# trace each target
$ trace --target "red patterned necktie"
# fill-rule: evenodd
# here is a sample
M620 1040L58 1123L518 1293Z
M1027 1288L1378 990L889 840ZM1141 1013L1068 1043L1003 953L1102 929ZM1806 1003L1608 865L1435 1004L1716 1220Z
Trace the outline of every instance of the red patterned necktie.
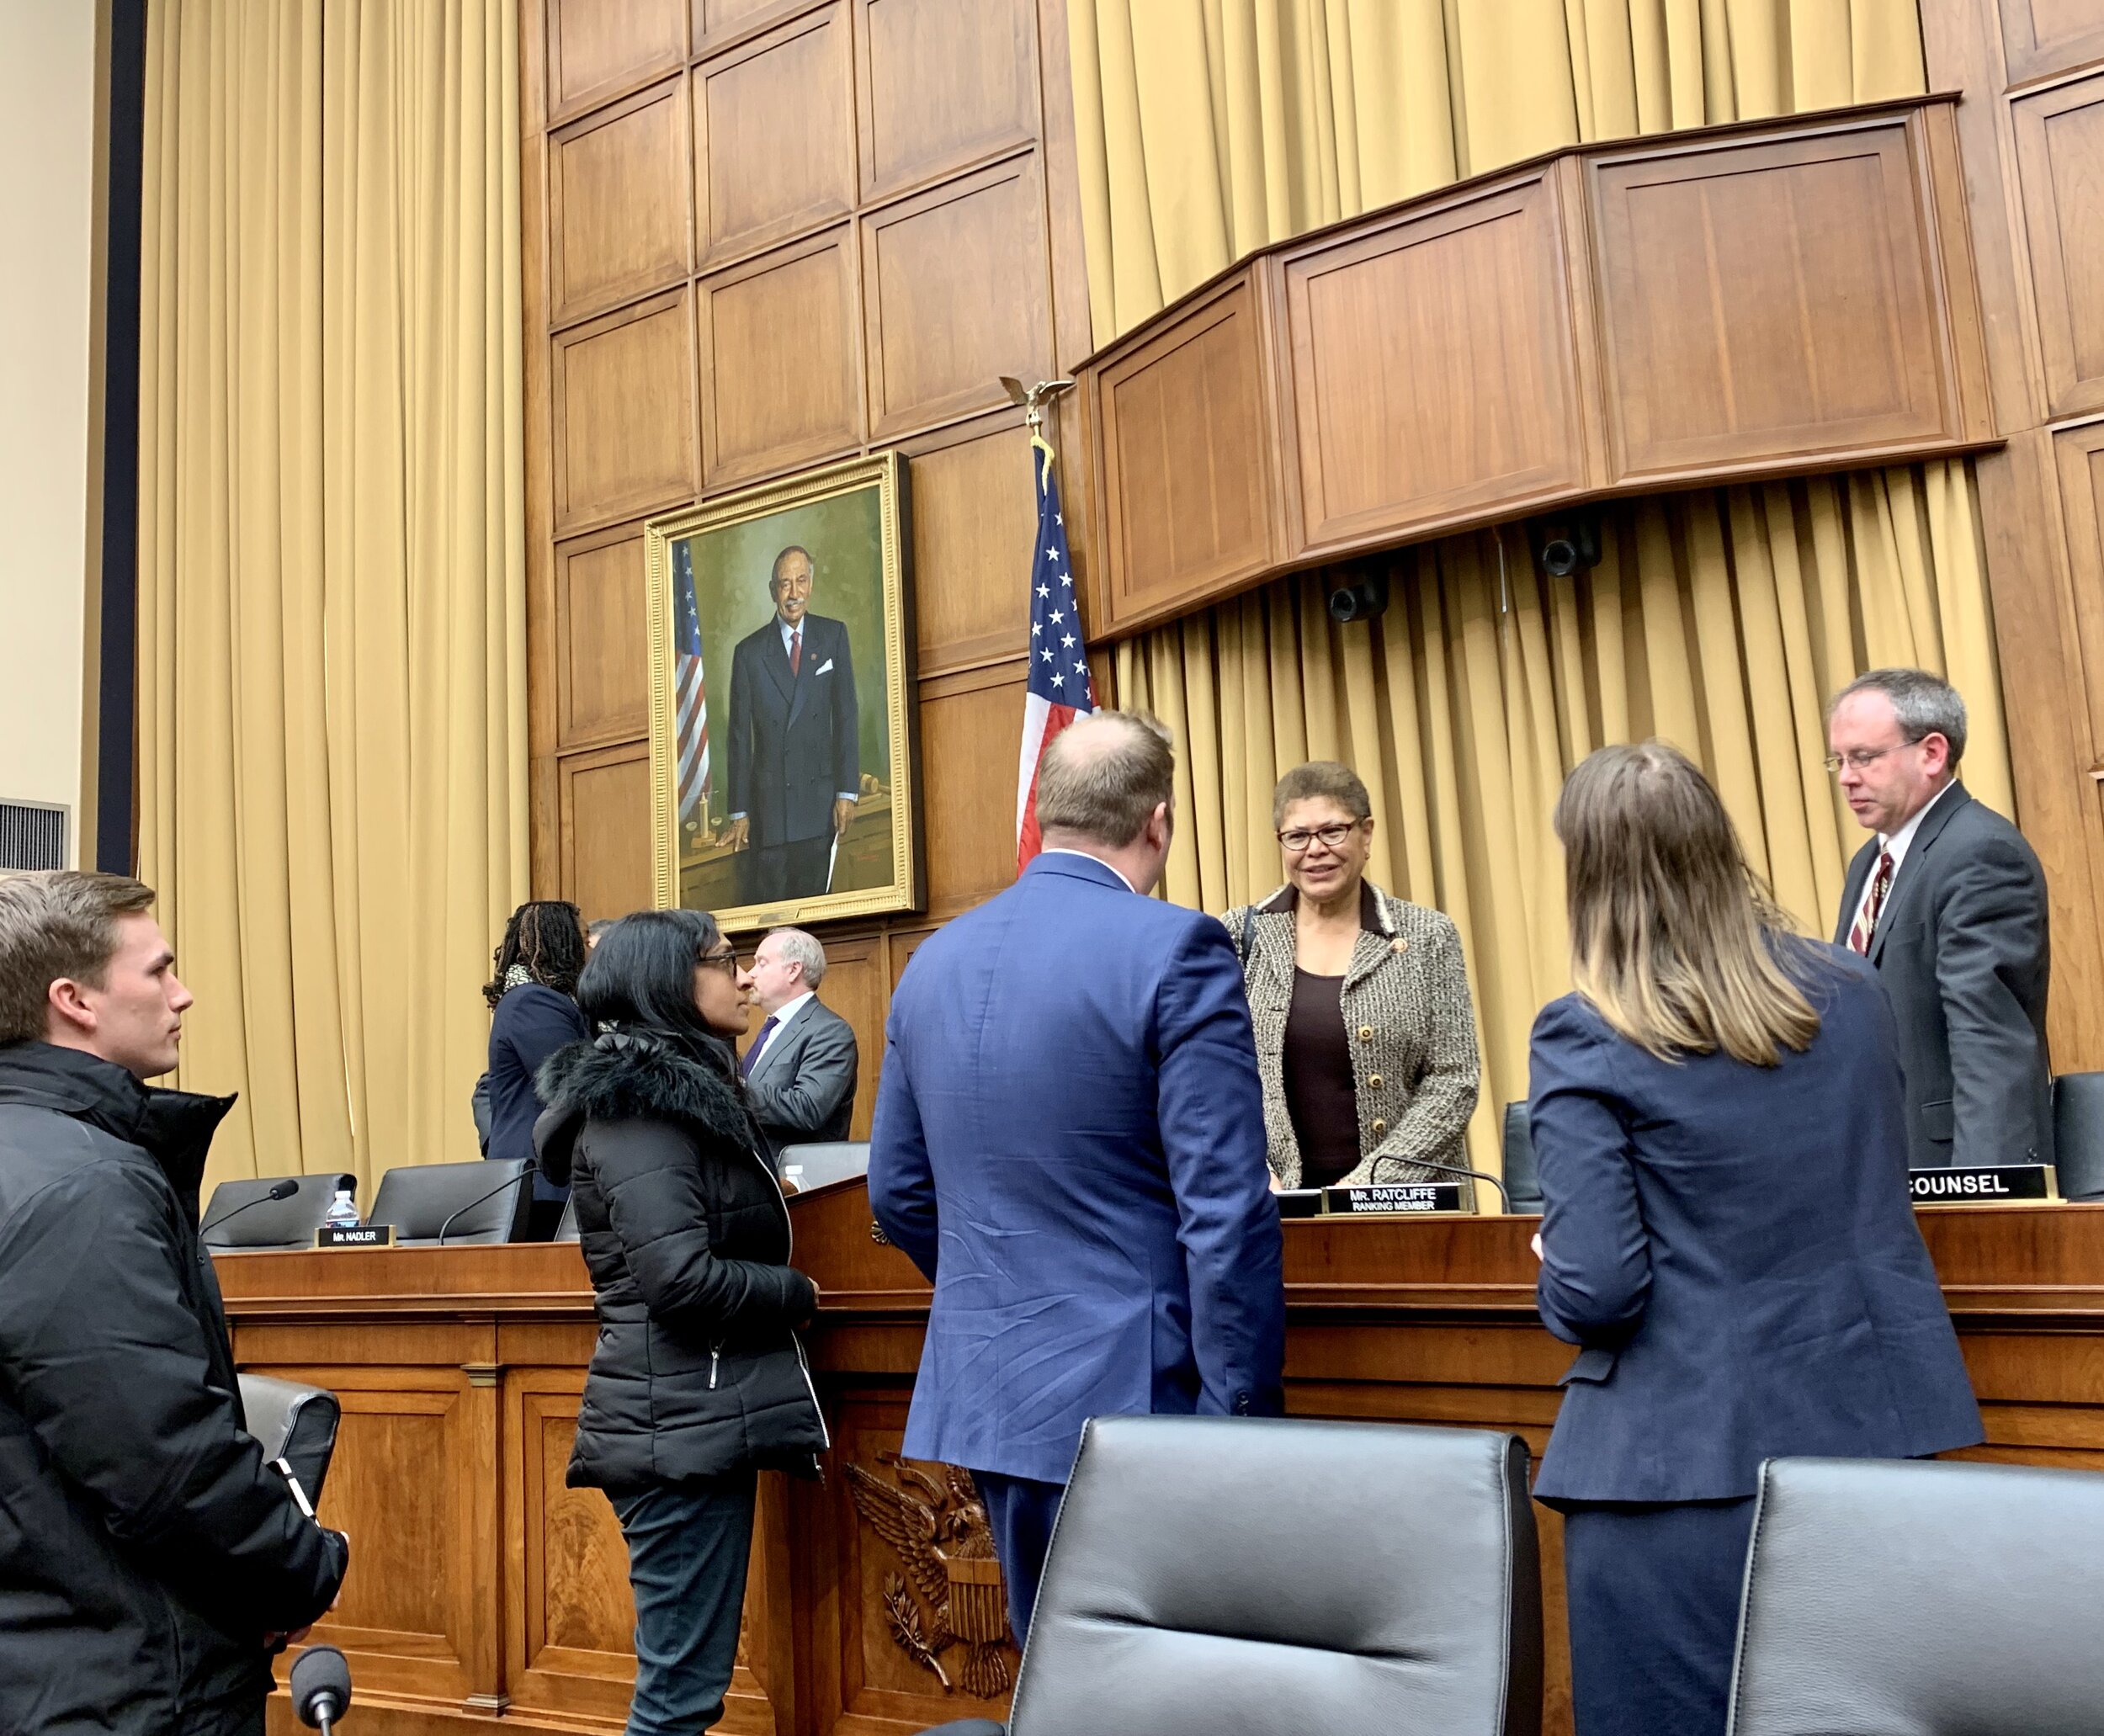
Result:
M1883 849L1870 891L1849 934L1849 947L1858 954L1868 956L1884 903L1889 892L1896 868L1889 850Z
M793 629L789 653L789 661L793 677L800 672L801 631L800 627Z

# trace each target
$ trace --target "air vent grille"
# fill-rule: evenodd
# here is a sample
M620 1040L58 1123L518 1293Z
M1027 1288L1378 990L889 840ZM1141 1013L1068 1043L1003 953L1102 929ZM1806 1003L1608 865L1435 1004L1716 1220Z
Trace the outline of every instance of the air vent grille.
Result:
M0 873L62 868L66 863L68 810L62 806L0 800Z

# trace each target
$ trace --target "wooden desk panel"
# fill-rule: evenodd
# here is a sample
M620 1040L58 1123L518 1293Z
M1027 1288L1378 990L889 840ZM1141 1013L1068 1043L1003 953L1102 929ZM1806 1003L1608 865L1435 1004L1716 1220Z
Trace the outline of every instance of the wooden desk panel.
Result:
M222 1256L218 1262L241 1366L328 1386L343 1396L345 1423L322 1513L353 1537L353 1569L339 1609L316 1632L350 1654L367 1736L434 1736L479 1725L584 1733L619 1729L633 1676L625 1550L604 1498L564 1486L576 1404L595 1338L589 1285L575 1246ZM763 1478L741 1664L723 1729L740 1736L901 1736L951 1717L1002 1714L1006 1696L972 1694L1015 1667L1013 1647L944 1640L945 1593L963 1627L966 1598L922 1560L904 1560L862 1514L874 1482L957 1521L964 1503L942 1470L896 1462L925 1321L928 1290L901 1253L872 1241L866 1192L858 1181L815 1191L793 1202L800 1259L824 1290L810 1353L835 1441L824 1484ZM1542 1330L1533 1311L1532 1218L1297 1220L1284 1226L1288 1294L1288 1404L1292 1414L1506 1429L1544 1448L1571 1351ZM2104 1470L2104 1206L1927 1208L1919 1216L1949 1298L1987 1422L1988 1442L1968 1456ZM1569 1731L1559 1520L1542 1510L1550 1732ZM290 1707L277 1701L271 1729L291 1736Z

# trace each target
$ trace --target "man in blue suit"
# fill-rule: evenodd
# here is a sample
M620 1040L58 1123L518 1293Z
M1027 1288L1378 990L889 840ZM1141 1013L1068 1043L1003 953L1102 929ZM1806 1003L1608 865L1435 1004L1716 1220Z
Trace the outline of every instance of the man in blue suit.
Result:
M1055 740L1041 762L1036 805L1044 846L1013 887L946 926L917 951L894 997L873 1131L869 1187L877 1221L936 1287L904 1445L906 1457L959 1464L974 1472L994 1531L1017 1643L1026 1636L1051 1527L1087 1418L1124 1414L1274 1415L1281 1409L1283 1314L1280 1227L1268 1187L1261 1089L1242 980L1226 931L1214 918L1145 896L1161 878L1171 841L1173 759L1168 733L1152 719L1106 711L1078 720Z

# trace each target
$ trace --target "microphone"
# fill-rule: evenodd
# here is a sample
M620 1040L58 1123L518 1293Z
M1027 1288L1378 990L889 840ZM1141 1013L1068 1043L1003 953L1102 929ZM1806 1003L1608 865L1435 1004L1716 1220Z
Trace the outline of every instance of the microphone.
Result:
M1406 1160L1418 1167L1430 1169L1458 1176L1463 1176L1488 1182L1498 1191L1508 1213L1512 1210L1510 1197L1503 1183L1496 1176L1484 1171L1420 1158L1412 1158Z
M265 1202L278 1202L291 1197L300 1191L300 1183L296 1179L284 1178L276 1182L264 1193L238 1204L214 1218L200 1227L199 1233L200 1240L205 1234L240 1213Z
M528 1160L518 1176L502 1182L476 1199L468 1202L449 1215L441 1225L436 1245L443 1247L447 1234L454 1221L466 1212L495 1197L513 1185L523 1185L539 1169L537 1160Z
M352 1681L346 1659L340 1650L328 1644L308 1647L292 1664L288 1690L296 1714L302 1723L329 1736L335 1722L343 1717L352 1698Z

